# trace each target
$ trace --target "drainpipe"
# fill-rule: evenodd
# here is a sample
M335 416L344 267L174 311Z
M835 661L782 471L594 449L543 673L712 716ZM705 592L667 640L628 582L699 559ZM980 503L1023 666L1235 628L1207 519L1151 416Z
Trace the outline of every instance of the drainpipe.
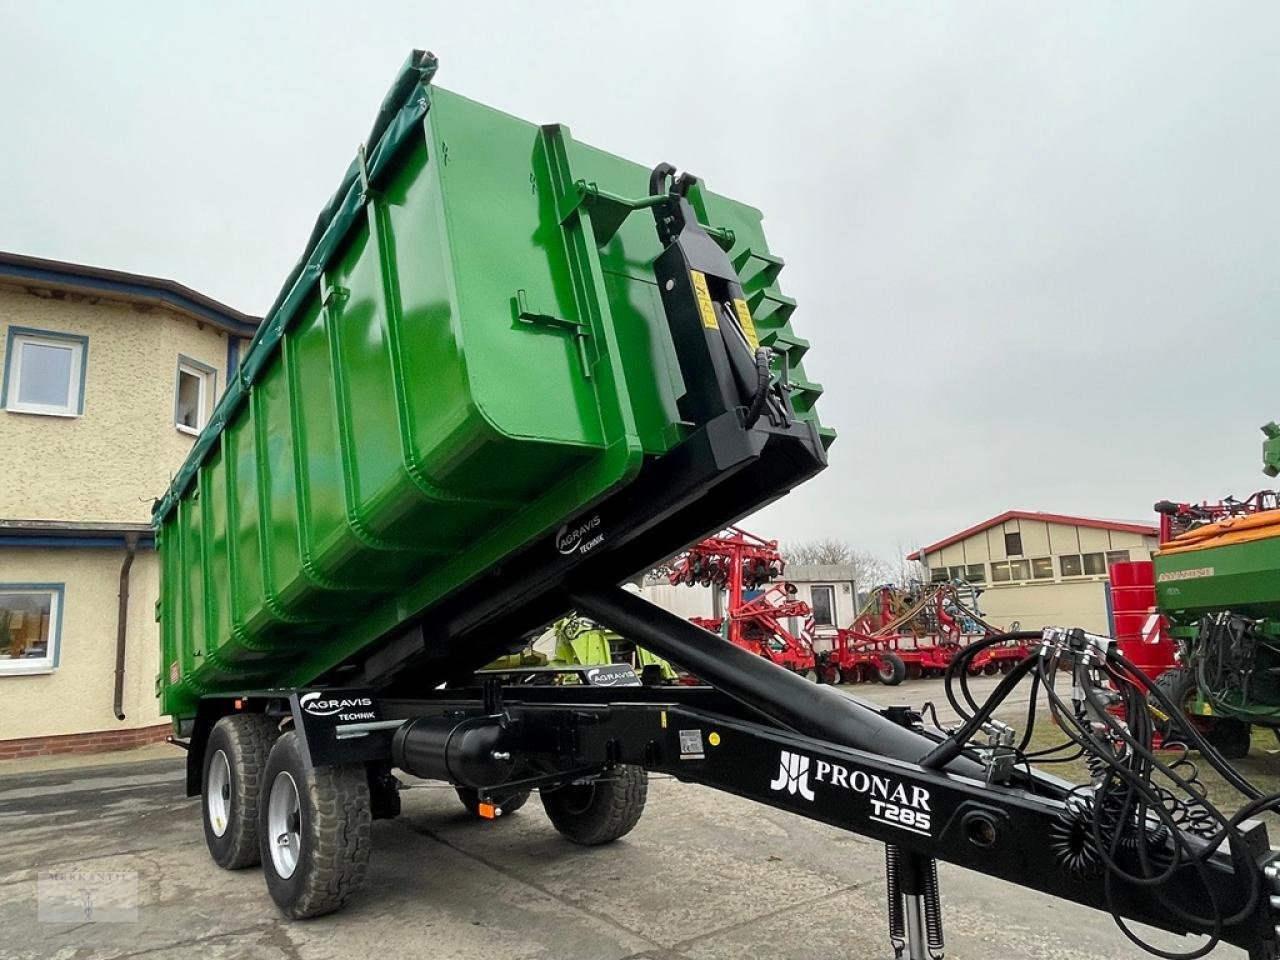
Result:
M124 720L123 701L128 609L130 581L130 570L134 560L138 538L137 534L131 533L126 535L125 554L120 571L118 602L115 671L114 682L114 713L117 720Z

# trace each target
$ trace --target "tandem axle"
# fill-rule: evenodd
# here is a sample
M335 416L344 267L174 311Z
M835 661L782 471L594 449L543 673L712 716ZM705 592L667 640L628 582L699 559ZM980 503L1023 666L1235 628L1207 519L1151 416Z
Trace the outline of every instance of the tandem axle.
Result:
M905 708L876 708L812 684L742 651L774 684L771 701L744 696L752 681L739 676L738 695L714 687L645 686L625 667L612 671L605 684L545 683L548 673L484 675L465 689L435 689L417 697L382 696L370 689L266 690L204 700L192 732L187 792L202 793L211 852L225 867L223 835L256 830L270 893L288 916L300 918L337 910L354 894L369 856L369 821L399 813L399 785L391 770L453 784L467 808L487 818L515 812L536 789L554 826L573 842L594 845L613 841L634 827L643 810L648 772L664 773L881 841L887 846L891 939L901 956L922 960L941 951L942 932L936 858L1176 933L1213 933L1248 950L1252 960L1275 960L1278 954L1271 896L1280 894L1263 827L1244 823L1230 844L1212 845L1193 835L1178 838L1201 862L1172 863L1163 884L1124 881L1079 866L1089 822L1081 789L1028 768L1011 770L979 750L950 753L948 733L924 726L919 715ZM1141 856L1169 864L1172 837L1152 820L1135 849L1111 849L1120 870ZM829 711L826 734L796 729L810 717L799 703L786 704L791 680ZM246 793L255 793L251 824L238 823L223 764L234 773L263 768L257 782L242 790L242 820L249 817ZM1204 880L1224 904L1253 904L1228 922L1201 920ZM591 595L597 609L643 603L627 593ZM235 755L237 738L250 744L247 764ZM1080 649L1080 670L1096 654ZM651 612L664 628L668 614ZM1070 653L1064 636L1057 654Z

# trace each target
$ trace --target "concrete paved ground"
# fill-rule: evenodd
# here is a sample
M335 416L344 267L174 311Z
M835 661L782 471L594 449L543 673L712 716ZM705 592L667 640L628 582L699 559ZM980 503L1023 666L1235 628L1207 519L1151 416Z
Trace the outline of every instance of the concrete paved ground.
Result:
M897 687L887 687L877 683L842 685L838 689L850 695L885 706L903 704L920 711L925 703L932 703L940 723L948 726L959 721L959 717L946 698L944 684L940 677L905 682ZM1015 688L994 715L1012 722L1027 716L1030 683L1024 683ZM969 690L979 705L993 692L1002 679L1003 675L970 677ZM930 721L933 713L926 713L926 720ZM962 697L957 688L956 697Z
M470 819L448 789L425 788L406 791L402 818L375 823L371 874L359 897L341 914L297 924L282 920L267 896L259 869L230 873L216 869L205 852L197 802L182 796L182 757L176 755L69 768L0 765L0 959L187 960L332 960L374 957L429 957L433 960L701 960L886 958L882 846L797 817L672 780L654 780L646 815L632 834L611 847L583 850L559 839L534 798L521 812L493 823ZM1140 956L1104 915L945 866L941 870L949 956L961 960L1107 960ZM141 903L137 922L50 923L37 920L36 874L46 870L137 871ZM937 694L925 680L890 690L869 685L853 691L903 703ZM1221 947L1215 958L1243 955Z

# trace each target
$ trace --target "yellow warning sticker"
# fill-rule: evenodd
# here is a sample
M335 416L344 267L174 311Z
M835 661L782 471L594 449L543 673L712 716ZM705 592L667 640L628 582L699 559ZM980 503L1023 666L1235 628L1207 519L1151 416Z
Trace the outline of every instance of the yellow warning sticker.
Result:
M705 328L718 330L718 323L706 280L705 274L699 271L690 271L691 278L702 322Z
M741 298L734 298L733 302L737 316L750 347L754 351L759 348L759 339L746 301Z

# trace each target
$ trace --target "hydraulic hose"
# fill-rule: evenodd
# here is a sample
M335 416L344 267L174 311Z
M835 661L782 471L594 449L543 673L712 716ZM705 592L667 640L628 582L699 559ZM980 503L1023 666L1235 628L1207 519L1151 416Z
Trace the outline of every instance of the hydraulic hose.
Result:
M1034 657L1029 657L1018 663L1003 680L974 715L970 717L962 727L948 738L940 743L919 762L925 769L936 769L947 765L960 756L970 738L981 729L995 710L1030 671L1035 668L1037 662Z
M755 362L757 377L756 388L750 405L747 410L744 426L749 429L758 421L764 409L771 384L771 377L770 364L772 356L771 350L766 347L760 347L755 354Z

